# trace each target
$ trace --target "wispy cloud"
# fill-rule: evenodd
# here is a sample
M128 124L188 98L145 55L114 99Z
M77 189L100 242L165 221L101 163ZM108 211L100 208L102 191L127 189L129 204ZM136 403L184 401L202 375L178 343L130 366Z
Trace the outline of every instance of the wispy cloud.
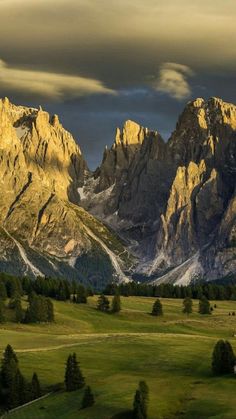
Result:
M115 91L105 86L101 81L94 79L83 77L64 74L39 71L35 71L16 68L8 66L4 61L0 59L0 87L3 88L14 91L19 91L25 93L32 93L32 94L55 100L63 99L64 96L69 97L78 97L96 94L115 94Z
M158 80L154 83L154 87L157 91L165 93L174 98L178 100L185 99L190 96L191 92L191 88L188 81L188 77L195 75L191 68L185 65L177 63L170 62L166 62L161 65L159 72Z

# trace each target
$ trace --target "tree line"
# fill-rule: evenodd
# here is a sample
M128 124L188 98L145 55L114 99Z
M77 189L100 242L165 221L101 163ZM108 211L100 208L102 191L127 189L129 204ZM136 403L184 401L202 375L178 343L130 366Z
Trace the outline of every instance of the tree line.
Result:
M189 297L193 299L200 299L204 296L209 300L236 300L236 284L222 285L214 283L206 283L187 286L180 286L171 284L167 284L153 285L145 283L139 283L132 281L128 283L119 284L111 283L106 286L103 292L106 295L113 295L117 292L123 296L142 296L149 297L172 298L184 299L185 297Z

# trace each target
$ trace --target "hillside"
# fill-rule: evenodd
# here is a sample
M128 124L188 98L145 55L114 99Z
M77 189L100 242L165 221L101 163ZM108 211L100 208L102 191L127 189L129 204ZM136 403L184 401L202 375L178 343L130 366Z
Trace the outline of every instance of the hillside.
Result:
M154 298L134 297L122 298L122 311L117 315L104 314L95 310L97 297L90 297L88 305L77 305L61 302L55 302L56 323L51 325L19 325L8 323L1 327L1 350L10 342L17 353L23 373L29 378L35 369L44 387L63 381L65 360L70 352L76 352L87 382L92 388L96 398L94 407L80 411L81 390L73 394L63 393L56 393L43 400L9 415L13 419L26 419L34 417L41 419L67 418L72 419L79 417L83 419L112 419L125 418L125 412L131 409L134 392L140 379L145 379L150 387L150 419L201 418L235 419L235 405L234 401L235 377L213 377L211 373L211 355L215 342L220 338L229 339L236 351L235 338L231 338L236 326L235 317L227 315L229 311L236 311L236 301L216 301L217 307L211 316L204 316L197 313L198 300L194 302L194 313L188 317L182 313L182 300L163 299L164 318L153 318L150 313Z

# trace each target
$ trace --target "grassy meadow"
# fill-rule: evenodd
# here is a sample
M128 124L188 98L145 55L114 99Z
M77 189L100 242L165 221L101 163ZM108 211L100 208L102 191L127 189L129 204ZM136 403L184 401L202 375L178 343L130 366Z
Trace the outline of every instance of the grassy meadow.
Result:
M53 393L49 397L6 415L12 419L78 419L125 419L130 417L129 412L132 408L133 399L139 380L145 379L150 388L149 419L170 419L174 418L193 419L236 419L235 393L236 387L236 376L213 377L211 371L211 354L216 341L221 338L229 340L236 351L236 316L228 316L229 311L236 311L236 301L224 301L210 302L217 305L212 315L198 315L198 301L194 301L194 312L189 316L182 314L182 300L172 299L162 299L164 316L156 318L149 314L155 299L142 297L122 297L122 311L118 314L107 314L96 311L97 297L89 297L87 305L77 305L66 302L54 302L55 312L55 324L26 325L11 323L3 324L0 329L0 346L2 351L9 342L17 352L22 372L28 379L36 371L43 387L47 388L51 385L63 382L65 363L69 353L76 352L83 373L95 396L96 402L92 408L80 410L80 406L83 390L70 393L63 392Z

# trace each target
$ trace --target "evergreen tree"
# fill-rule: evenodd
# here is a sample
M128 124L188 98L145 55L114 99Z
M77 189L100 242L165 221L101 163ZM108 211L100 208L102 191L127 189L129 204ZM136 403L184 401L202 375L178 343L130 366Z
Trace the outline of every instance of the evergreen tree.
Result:
M31 384L31 399L33 400L38 398L41 397L42 393L41 394L41 389L37 374L35 372L32 377Z
M74 352L71 356L71 353L68 357L66 365L65 378L65 383L66 391L74 391L81 388L85 386L85 381L80 369L79 364L77 360L76 355Z
M140 381L139 384L139 390L141 394L142 400L142 410L143 418L146 419L147 419L147 414L149 399L149 390L148 386L145 381Z
M149 389L145 381L140 381L139 383L139 387L136 391L134 399L133 408L133 418L136 419L146 419L148 418L147 414L149 398Z
M193 306L192 299L190 297L186 297L183 301L183 313L190 314L192 313L192 304Z
M98 299L97 309L100 311L104 312L108 312L110 307L109 299L103 294L101 294Z
M133 410L133 419L144 419L144 417L142 411L142 398L140 390L136 390L135 397L134 395Z
M219 340L216 344L213 351L212 358L212 369L213 373L218 375L223 374L228 374L233 373L236 360L231 344L227 341L221 340Z
M1 279L0 284L0 300L6 300L7 298L7 292L6 287L3 281Z
M21 299L17 299L15 302L15 319L17 323L21 323L24 317L24 314L21 303Z
M162 316L163 314L163 310L161 301L158 299L154 302L153 306L151 315L152 314L154 316Z
M5 318L5 306L3 300L0 299L0 323L4 323L6 319Z
M77 295L76 302L79 304L86 304L87 302L87 292L85 288L81 283L78 287L77 291Z
M206 297L204 295L199 301L199 313L202 314L211 314L210 303Z
M47 321L49 322L53 322L54 320L54 307L52 302L50 298L46 298L45 301L47 308L46 306L47 314Z
M82 409L89 407L91 407L94 403L94 397L92 392L90 386L87 386L85 389L84 394L81 405Z
M120 295L117 293L116 293L113 298L112 301L112 307L111 309L112 313L117 313L121 311L121 304Z
M15 353L12 348L11 345L7 345L3 355L2 363L1 368L1 381L3 392L5 395L4 399L5 403L8 407L13 407L16 405L18 398L17 390L17 386L18 366L18 360Z

